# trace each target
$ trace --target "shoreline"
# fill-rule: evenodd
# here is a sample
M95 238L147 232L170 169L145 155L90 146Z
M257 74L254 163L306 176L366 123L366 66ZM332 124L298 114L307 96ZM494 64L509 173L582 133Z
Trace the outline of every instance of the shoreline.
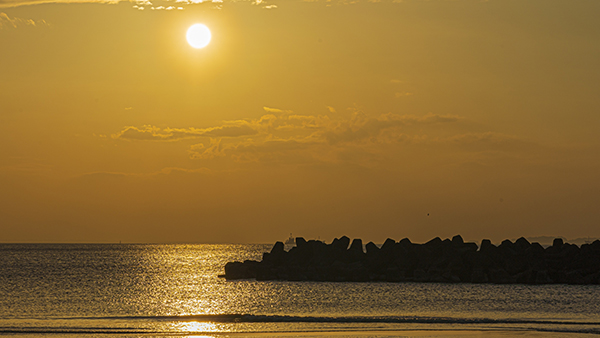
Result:
M329 331L299 332L268 332L210 333L179 335L166 335L166 337L183 337L221 338L258 337L284 337L307 338L336 337L341 338L346 337L350 338L365 337L377 338L394 337L404 338L417 337L425 338L428 337L443 337L447 338L470 337L501 338L513 337L517 336L527 338L548 337L552 338L567 337L590 337L596 334L586 333L556 332L546 332L531 330L518 330L494 329L484 330L480 329L472 330L459 329L453 330L428 329L418 330L411 329L405 330L391 329L393 330L372 330L350 331L339 331L341 330Z

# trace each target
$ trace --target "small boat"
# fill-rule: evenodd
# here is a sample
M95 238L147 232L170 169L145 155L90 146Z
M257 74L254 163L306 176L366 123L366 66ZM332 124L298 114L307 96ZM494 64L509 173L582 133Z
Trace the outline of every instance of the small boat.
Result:
M283 243L286 245L293 245L297 244L295 242L295 238L293 238L292 233L290 233L290 237Z

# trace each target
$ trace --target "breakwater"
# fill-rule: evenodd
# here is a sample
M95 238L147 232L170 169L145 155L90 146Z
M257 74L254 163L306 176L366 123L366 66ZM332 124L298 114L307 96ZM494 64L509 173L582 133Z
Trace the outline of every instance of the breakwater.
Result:
M513 283L532 284L600 284L600 240L579 246L567 243L558 238L554 240L553 245L545 248L538 243L531 243L523 237L513 242L507 239L497 246L485 239L478 245L472 242L464 242L461 236L457 235L450 239L443 240L437 237L423 244L416 244L405 238L398 242L388 238L380 247L370 242L363 247L362 239L351 240L345 236L335 239L329 244L316 240L307 241L301 237L296 238L296 246L286 251L283 242L276 242L270 252L265 252L261 261L230 262L226 264L224 277L229 280L244 279L300 281L367 282L379 281L396 282L488 283L507 284Z

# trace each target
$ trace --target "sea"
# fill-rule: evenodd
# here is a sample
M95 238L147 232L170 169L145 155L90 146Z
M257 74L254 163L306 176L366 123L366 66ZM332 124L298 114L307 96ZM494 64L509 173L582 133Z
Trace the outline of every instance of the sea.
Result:
M136 244L0 244L0 335L23 337L218 337L251 335L268 336L362 336L403 336L403 332L505 332L517 334L534 333L540 336L590 337L600 335L600 285L503 285L483 284L303 282L242 280L228 281L219 277L228 261L260 260L263 253L270 250L272 245Z

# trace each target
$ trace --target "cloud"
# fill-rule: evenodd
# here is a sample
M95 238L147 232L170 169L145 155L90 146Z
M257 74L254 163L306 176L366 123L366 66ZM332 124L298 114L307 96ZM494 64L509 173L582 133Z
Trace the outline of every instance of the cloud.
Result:
M185 5L201 4L204 1L188 0L179 0L175 1L169 0L97 0L0 0L0 8L16 7L26 5L30 5L52 3L59 3L63 4L70 3L95 3L106 4L131 3L135 4L132 7L137 10L151 9L152 10L164 10L168 11L177 10L183 10ZM38 25L41 23L37 22L35 23Z
M186 129L176 128L166 128L162 129L158 127L150 125L145 125L140 128L133 126L126 127L118 133L112 135L113 139L137 140L146 141L175 141L183 139L188 139L202 137L237 137L257 134L257 131L244 121L237 121L238 125L225 125L203 129L191 128Z
M228 157L237 161L246 162L267 159L275 160L278 156L282 158L291 155L307 158L328 157L322 154L350 149L355 149L367 146L375 147L379 144L402 143L419 143L427 136L404 135L399 129L413 125L427 125L459 122L461 118L457 116L432 114L420 116L394 114L390 113L372 117L362 113L355 113L348 117L338 116L334 118L324 115L281 114L282 110L270 108L266 110L279 114L265 114L255 119L227 121L220 125L206 128L163 128L147 125L140 128L131 126L114 135L114 139L149 141L171 141L194 138L207 137L211 140L192 145L189 150L190 158L208 160L216 158ZM313 152L310 154L300 154L303 152ZM316 155L317 148L321 155Z
M228 125L209 128L200 131L200 136L219 137L236 137L254 135L258 133L258 132L244 121L240 121L241 125Z
M112 135L113 139L136 141L172 142L185 139L200 139L187 149L190 159L207 161L218 159L243 163L252 162L284 163L291 164L351 162L356 165L372 167L394 158L394 153L419 149L429 152L442 152L454 156L461 153L470 158L481 157L491 158L510 154L520 156L525 152L537 149L535 143L515 136L494 132L465 132L466 125L451 126L461 122L464 118L454 115L434 114L414 115L387 113L374 116L357 111L351 114L309 115L286 113L279 109L269 108L268 113L253 119L225 121L218 125L202 128L162 128L150 125L140 127L128 126L118 133ZM452 132L461 130L459 134Z
M204 141L193 145L188 150L191 159L209 160L217 158L229 158L235 161L248 162L263 160L275 161L283 159L290 162L292 156L297 157L295 161L303 159L308 161L315 160L329 162L339 154L351 150L366 154L379 152L378 147L385 144L415 144L428 140L426 135L408 135L402 132L402 128L415 125L423 126L458 122L463 118L452 115L427 114L420 116L388 113L374 116L355 111L351 116L336 114L330 115L309 115L295 114L288 110L264 107L267 113L255 119L226 121L219 125L205 128L162 128L150 125L140 127L128 126L121 131L112 135L113 139L136 141L156 141L171 142L186 139L208 138ZM458 139L450 141L456 144L467 141Z
M292 113L292 111L290 110L284 110L276 108L266 107L267 106L263 107L264 111L270 113L280 113L278 114L287 113Z
M272 121L271 122L271 126L276 130L291 130L306 131L321 130L329 128L331 125L331 119L327 116L298 115L287 115L289 116L280 117Z
M460 120L460 116L429 114L421 117L409 115L387 114L383 114L378 117L367 117L361 114L355 114L351 120L345 121L332 128L323 132L324 137L330 144L357 142L367 140L375 142L382 132L386 130L414 124L427 124L456 122Z
M528 150L538 145L533 142L514 135L510 135L494 132L484 132L482 133L468 133L449 137L443 141L454 144L464 149L474 151L511 151L511 152Z
M0 0L0 8L4 8L15 7L26 5L44 4L47 3L97 3L112 4L119 3L119 0Z
M217 139L211 138L210 143L208 147L206 147L202 144L195 144L190 147L190 158L195 159L212 159L216 157L222 157L226 155L222 146L221 148L221 139Z
M167 6L168 7L162 6L159 6L155 7L150 7L151 10L164 10L168 11L175 10L181 10L185 9L183 7ZM132 7L139 9L137 10L144 10L144 7L140 7L136 5Z
M63 4L70 3L88 3L117 4L123 2L127 3L130 2L135 4L133 8L137 10L151 9L154 10L183 10L185 6L195 6L213 4L207 8L221 11L223 2L239 2L240 0L154 0L149 4L144 0L139 1L133 0L0 0L0 8L19 7L17 6L51 3L59 3ZM362 2L382 2L395 3L399 0L338 0L334 1L330 0L300 0L306 2L326 2L328 7L334 4L344 5ZM264 0L241 0L252 4L261 9L277 9L278 5L268 3Z
M24 19L15 17L11 18L5 12L0 12L0 29L4 29L24 27L38 27L49 26L45 20L38 20L36 21L32 19ZM0 2L0 6L3 4Z
M301 163L314 162L319 157L321 152L316 150L325 146L330 148L325 142L321 140L313 134L306 137L299 137L279 138L270 136L263 140L253 140L251 139L236 143L227 145L223 148L224 152L237 162L272 162Z
M191 174L208 175L216 173L212 170L207 168L201 168L191 169L175 167L166 167L158 171L147 173L136 173L114 172L110 172L102 171L85 173L77 177L83 179L90 179L117 180L123 178L130 177L134 178L147 179L162 176L184 174Z
M403 123L399 121L389 120L389 121L377 119L369 119L356 123L355 122L345 123L334 130L328 130L323 133L324 138L331 144L348 143L360 141L377 136L382 130L403 125Z
M162 133L160 128L149 125L144 125L143 127L139 128L133 126L125 127L125 129L118 133L111 136L115 139L142 140L149 140L160 141L173 140L175 136L171 133Z

